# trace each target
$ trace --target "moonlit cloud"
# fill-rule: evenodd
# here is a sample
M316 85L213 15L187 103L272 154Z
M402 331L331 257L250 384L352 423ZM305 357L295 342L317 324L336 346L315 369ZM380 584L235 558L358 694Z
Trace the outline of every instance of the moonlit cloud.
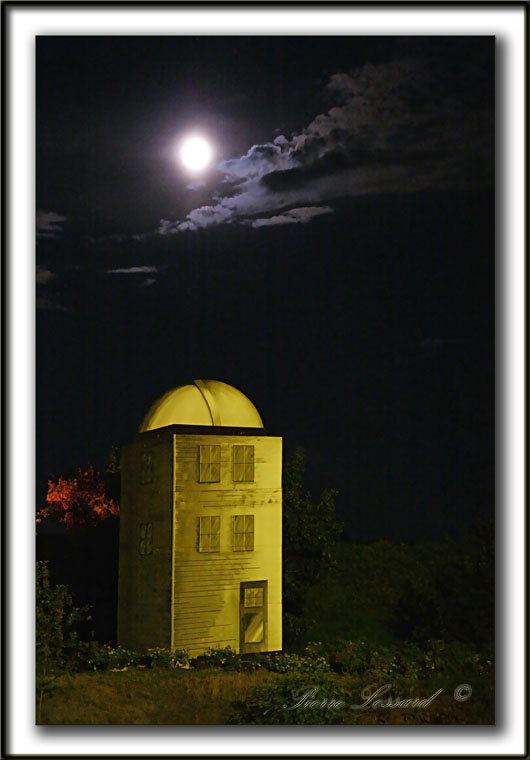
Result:
M62 232L62 224L66 221L67 217L61 214L54 212L39 210L36 211L36 229L37 237L44 238L53 238L57 237L58 233Z
M69 309L55 302L48 298L44 297L38 297L36 300L36 307L38 310L51 311L67 312Z
M36 265L36 281L38 285L47 285L53 280L58 276L47 267L43 265Z
M331 204L339 198L379 193L408 193L431 188L463 188L492 181L488 173L492 162L491 128L492 114L464 94L445 93L442 73L437 72L424 61L404 59L381 64L368 64L353 71L333 74L325 90L334 103L329 110L316 116L300 133L289 136L281 134L269 143L252 146L243 156L218 163L217 169L223 178L212 203L191 210L183 220L160 220L157 234L166 235L229 223L249 224L254 227L302 222L333 210ZM297 208L319 208L326 208L303 219L294 213Z
M315 217L323 214L332 213L333 209L329 207L304 207L291 209L282 214L264 218L260 218L249 221L249 224L254 228L287 224L307 223Z
M154 273L158 271L158 268L155 266L132 266L134 267L122 268L111 269L104 272L107 274L139 274Z

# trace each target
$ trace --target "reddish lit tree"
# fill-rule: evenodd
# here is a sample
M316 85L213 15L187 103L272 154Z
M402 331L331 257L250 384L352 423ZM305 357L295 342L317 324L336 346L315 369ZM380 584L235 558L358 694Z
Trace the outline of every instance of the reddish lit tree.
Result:
M119 513L119 505L111 498L106 495L104 482L99 473L90 465L85 471L79 468L76 475L71 478L59 478L57 482L48 481L48 491L46 497L47 506L37 512L37 524L46 519L65 525L68 531L85 526L94 526L109 518L116 518Z

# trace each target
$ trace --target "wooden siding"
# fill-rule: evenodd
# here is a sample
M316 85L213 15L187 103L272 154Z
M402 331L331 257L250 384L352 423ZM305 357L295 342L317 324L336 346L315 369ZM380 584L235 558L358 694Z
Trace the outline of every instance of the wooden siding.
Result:
M120 548L119 565L118 642L121 646L140 651L156 646L169 647L171 639L170 603L171 593L172 503L172 444L170 436L150 435L137 440L131 445L123 448L121 462ZM139 551L140 525L152 522L152 554L142 556ZM142 483L142 454L151 453L153 460L153 483Z
M209 647L229 645L239 652L239 595L241 582L266 580L268 584L268 623L263 650L281 650L281 486L282 439L277 437L250 435L246 436L188 435L175 434L174 439L174 513L173 628L172 647L186 648L194 655ZM201 444L217 444L221 446L221 482L199 483L199 448ZM198 516L218 515L221 519L220 552L198 552ZM234 552L232 546L232 517L240 514L254 514L254 550ZM233 482L233 445L254 445L255 462L253 482Z
M210 647L227 646L239 651L239 599L241 582L267 581L267 627L263 650L280 650L282 645L281 562L282 493L281 489L282 439L265 435L178 433L173 426L143 433L123 449L121 464L122 476L118 620L118 644L141 652L156 646L188 649L193 656ZM221 479L215 483L199 483L199 444L221 445ZM234 482L232 475L232 445L253 445L255 453L254 482ZM254 514L254 551L234 551L232 547L232 516ZM220 516L220 550L216 552L198 552L199 516ZM143 557L138 550L140 525L151 522L153 526L153 552ZM152 483L141 483L142 456L152 451L154 479Z

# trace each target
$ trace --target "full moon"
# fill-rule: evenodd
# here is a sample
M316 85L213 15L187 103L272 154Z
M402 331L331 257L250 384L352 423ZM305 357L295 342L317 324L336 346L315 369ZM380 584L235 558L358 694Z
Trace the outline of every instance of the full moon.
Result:
M206 167L210 163L212 156L212 150L210 144L203 138L199 136L192 136L185 139L182 143L179 150L179 157L184 166L190 171L195 172L200 171Z

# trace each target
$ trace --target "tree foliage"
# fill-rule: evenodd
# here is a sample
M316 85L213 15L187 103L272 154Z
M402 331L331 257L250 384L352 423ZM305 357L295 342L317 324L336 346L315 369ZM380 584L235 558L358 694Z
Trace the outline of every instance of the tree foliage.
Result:
M432 549L431 555L426 563L422 581L412 575L396 596L396 606L394 632L396 636L422 642L434 637L442 638L449 641L471 642L480 647L491 646L494 638L494 596L495 580L494 547L495 539L493 519L483 518L472 527L472 531L459 542L444 541Z
M297 448L292 457L284 466L283 479L283 606L288 620L290 615L300 616L303 612L306 594L309 588L322 580L334 563L335 547L343 527L336 522L334 499L337 491L326 489L322 492L318 501L314 501L310 493L304 490L304 476L306 464L305 450Z
M370 543L342 543L338 548L338 565L322 583L311 588L307 596L307 609L314 618L306 633L306 640L331 641L335 639L363 639L377 646L388 645L395 641L409 641L425 647L430 640L443 640L447 643L459 643L489 654L494 642L494 534L492 522L483 521L472 534L453 540L446 539L417 544L395 543L382 540Z
M43 696L57 677L65 670L72 669L84 645L80 643L77 629L79 625L90 621L87 607L79 608L75 606L69 588L64 585L51 585L48 562L36 562L36 666L37 688L39 693L38 722L40 718Z
M105 483L100 474L90 465L84 470L79 468L75 476L68 478L59 477L57 481L48 480L48 491L46 497L47 505L37 513L37 524L46 519L65 525L68 531L81 527L88 526L92 527L107 519L117 517L119 513L119 505L116 500L107 495Z

